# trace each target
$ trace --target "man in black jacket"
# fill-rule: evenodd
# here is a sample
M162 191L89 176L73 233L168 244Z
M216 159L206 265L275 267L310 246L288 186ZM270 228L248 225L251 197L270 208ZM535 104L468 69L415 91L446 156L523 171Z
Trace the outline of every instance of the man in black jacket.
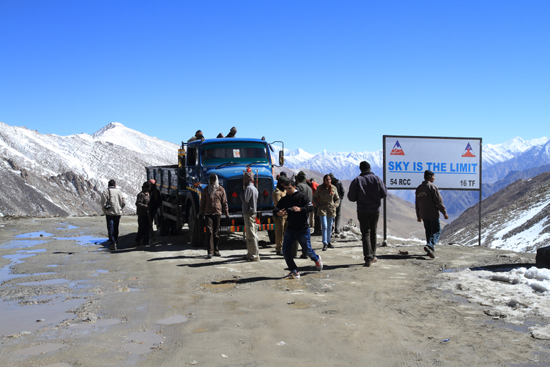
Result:
M361 174L351 182L348 194L348 199L352 202L357 202L357 214L361 229L364 258L365 262L364 266L368 267L377 261L376 255L377 243L377 225L379 217L379 212L381 203L381 199L387 197L387 190L381 179L370 170L370 164L363 160L360 164Z
M292 279L299 279L300 275L292 254L292 245L297 240L310 259L315 262L316 270L321 271L323 267L321 257L316 254L311 247L309 223L309 214L313 209L313 205L307 196L296 189L296 183L293 181L289 181L284 184L286 195L280 199L276 207L273 212L277 216L281 217L287 214L287 218L288 226L283 239L283 254L290 272L285 278Z
M436 185L434 185L435 175L433 171L427 170L424 173L424 181L417 187L415 194L415 205L418 222L423 222L425 229L427 243L424 249L430 258L435 258L435 245L439 239L441 231L439 216L439 211L443 214L445 219L449 219L442 198Z

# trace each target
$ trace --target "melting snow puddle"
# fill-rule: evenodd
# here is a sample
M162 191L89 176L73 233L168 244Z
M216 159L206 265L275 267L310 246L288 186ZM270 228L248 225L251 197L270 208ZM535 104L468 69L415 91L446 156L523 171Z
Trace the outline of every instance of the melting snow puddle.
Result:
M33 247L37 245L45 243L47 241L41 240L15 240L4 244L0 247L7 249L9 249L24 248Z
M148 353L158 345L162 343L163 338L159 335L152 331L145 332L134 332L128 335L129 343L124 346L124 350L132 354L146 354Z
M14 356L35 356L53 352L61 350L65 345L60 343L46 343L38 345L19 350L13 353Z
M56 228L56 230L60 230L75 229L80 228L77 226L70 225L66 223L60 223L60 225L66 225L67 227Z
M168 325L176 324L186 322L188 321L188 318L186 316L180 315L175 315L161 320L159 320L156 322L157 324Z
M92 276L98 276L100 274L108 273L109 271L107 270L100 269L96 270L96 273L92 274Z
M46 252L46 249L39 249L37 250L31 250L19 251L15 254L1 256L4 258L8 259L12 261L12 263L0 269L0 284L8 280L20 277L25 277L30 275L28 274L11 274L10 269L13 266L22 263L22 258L23 259L37 255L35 254L41 252Z
M15 238L30 238L45 237L49 237L54 235L52 234L44 231L40 231L38 232L34 232L17 235L16 234Z
M83 299L72 299L64 301L66 295L53 297L48 303L22 306L13 301L0 303L0 335L10 335L25 332L33 332L42 328L53 326L65 320L76 318L76 314L66 312L69 310L82 305L87 300Z
M68 280L66 279L50 279L48 280L38 281L30 282L18 283L18 285L30 286L34 286L36 285L40 286L47 285L53 285L62 284L68 282Z
M109 240L107 239L109 238L105 238L90 236L80 236L78 237L57 237L56 240L70 240L75 241L80 245L85 246L100 245Z
M99 327L100 328L106 327L118 324L122 322L122 320L118 319L101 319L93 323L72 324L68 326L72 330L87 331L96 332L94 331L99 331Z

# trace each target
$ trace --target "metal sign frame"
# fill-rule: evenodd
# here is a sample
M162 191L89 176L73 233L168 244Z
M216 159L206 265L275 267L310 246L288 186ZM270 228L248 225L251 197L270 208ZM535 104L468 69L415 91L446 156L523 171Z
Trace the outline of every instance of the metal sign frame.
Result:
M416 190L417 186L407 187L402 187L400 184L399 187L388 187L387 182L387 175L386 177L388 161L386 145L387 139L413 139L420 140L425 139L436 140L453 140L462 141L471 140L479 141L479 156L478 160L479 174L479 187L469 188L468 186L455 188L454 186L449 188L443 187L439 188L440 190L475 191L479 191L479 221L478 225L479 229L478 234L478 244L481 245L481 213L482 191L482 138L454 137L440 137L418 136L383 135L383 178L384 184L388 190ZM387 198L384 198L384 245L387 240ZM422 174L422 179L424 170L420 170L413 172L406 172L410 174ZM433 172L437 174L440 172Z

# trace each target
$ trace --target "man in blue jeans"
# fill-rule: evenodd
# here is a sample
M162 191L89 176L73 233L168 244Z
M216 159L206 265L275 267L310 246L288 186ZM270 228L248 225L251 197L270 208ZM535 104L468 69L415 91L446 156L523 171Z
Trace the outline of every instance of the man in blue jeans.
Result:
M443 214L445 219L449 219L440 193L436 185L434 185L435 175L433 171L427 170L424 173L424 180L420 186L416 189L415 200L416 213L418 222L423 222L425 230L427 245L423 248L431 259L435 258L435 245L439 239L441 231L439 215L439 211Z
M290 272L285 278L292 279L299 279L300 275L292 254L292 246L296 240L299 242L304 252L315 264L317 270L321 271L323 267L321 257L316 254L311 247L309 221L309 214L315 209L307 196L296 189L296 183L293 181L286 181L284 187L287 195L280 199L274 211L274 215L281 217L286 214L288 226L283 239L283 254Z

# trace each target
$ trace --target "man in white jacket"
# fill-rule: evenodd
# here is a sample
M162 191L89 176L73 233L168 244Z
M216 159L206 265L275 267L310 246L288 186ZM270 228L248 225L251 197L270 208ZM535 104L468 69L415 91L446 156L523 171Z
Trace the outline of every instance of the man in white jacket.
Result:
M122 210L125 206L125 200L123 194L117 189L115 180L111 179L108 183L108 188L101 196L101 206L106 218L108 235L110 244L109 250L116 251L117 247L119 222L122 214Z

